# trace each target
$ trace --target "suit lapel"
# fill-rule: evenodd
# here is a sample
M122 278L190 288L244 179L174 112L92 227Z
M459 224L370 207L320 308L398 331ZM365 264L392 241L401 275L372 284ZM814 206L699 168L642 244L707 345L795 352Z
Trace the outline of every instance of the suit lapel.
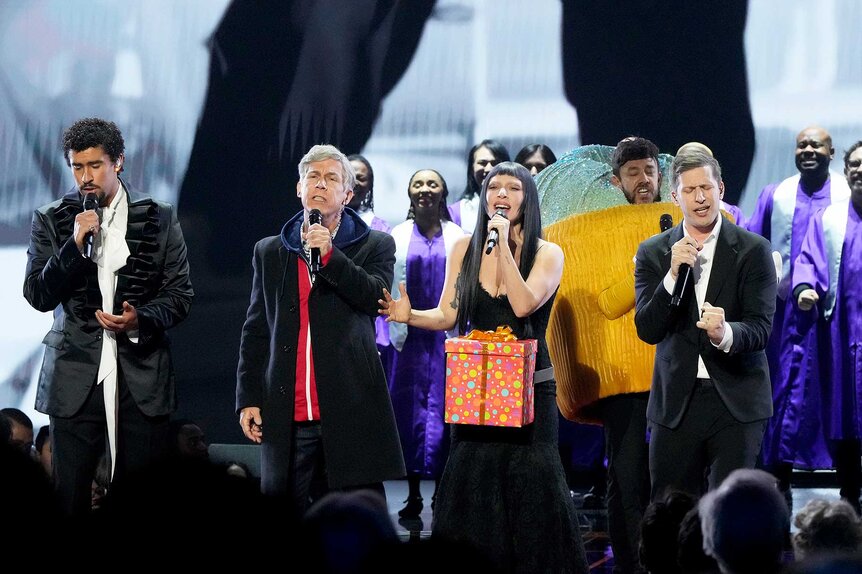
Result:
M715 306L722 289L728 279L735 274L734 269L738 251L737 246L737 228L726 219L722 222L722 226L718 237L709 281L706 292L705 301Z
M286 290L286 286L291 285L297 285L297 276L296 265L290 265L291 262L290 253L284 245L279 245L278 254L280 262L280 267L282 271L282 275L278 283L278 287L276 295L276 301L280 301L284 295Z
M126 264L117 271L117 282L115 290L114 307L117 314L122 313L122 300L127 300L133 305L139 305L146 300L147 295L156 283L164 251L162 239L169 229L169 222L163 222L160 209L153 199L134 189L127 182L121 181L126 191L125 200L127 204L127 221L124 239L129 251Z

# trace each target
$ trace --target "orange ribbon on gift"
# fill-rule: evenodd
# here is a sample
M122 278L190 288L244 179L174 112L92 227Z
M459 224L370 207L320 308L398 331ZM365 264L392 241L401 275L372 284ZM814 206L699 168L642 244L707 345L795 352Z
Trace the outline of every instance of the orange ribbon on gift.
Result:
M508 325L503 326L498 326L495 331L485 331L474 329L467 334L465 338L471 340L493 342L504 342L518 340ZM480 397L479 414L479 424L484 424L486 403L486 384L487 364L483 360L479 373L479 385L478 383Z
M513 334L511 328L507 325L502 326L498 326L495 331L483 331L476 329L471 330L466 336L466 339L482 341L503 342L517 340L517 337Z

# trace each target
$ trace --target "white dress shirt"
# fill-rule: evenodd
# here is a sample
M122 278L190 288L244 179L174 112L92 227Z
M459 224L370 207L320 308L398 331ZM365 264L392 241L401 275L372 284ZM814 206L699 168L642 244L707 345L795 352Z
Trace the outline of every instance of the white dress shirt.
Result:
M128 208L127 193L120 183L119 188L110 205L103 208L99 232L94 239L93 261L97 264L98 283L102 297L102 310L110 314L114 314L114 302L117 280L117 271L125 265L130 253L125 237L128 223ZM97 379L97 384L102 384L103 388L111 462L112 476L115 468L116 455L118 402L117 397L117 348L116 333L103 329L103 342ZM129 336L137 334L129 332Z
M692 269L695 295L699 309L703 309L707 287L708 286L718 238L721 229L723 217L719 214L714 228L704 241L698 253L695 265ZM719 349L727 353L731 350L733 339L733 333L730 324L725 321L725 332L722 340L719 344L711 343ZM710 377L702 357L698 354L698 363L697 378L709 379ZM663 284L668 293L673 293L675 282L669 270L664 279ZM684 236L689 237L691 236L684 222L683 223Z

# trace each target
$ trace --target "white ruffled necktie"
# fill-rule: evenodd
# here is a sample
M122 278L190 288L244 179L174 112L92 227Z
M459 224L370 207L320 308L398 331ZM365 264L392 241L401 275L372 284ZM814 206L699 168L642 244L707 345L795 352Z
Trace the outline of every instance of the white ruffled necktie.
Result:
M102 310L113 315L117 278L117 271L125 265L130 254L125 238L128 220L128 205L125 191L121 184L111 206L105 207L99 233L95 240L93 259L97 266L98 283L102 297ZM111 477L115 471L117 444L117 415L118 411L117 390L117 343L115 333L103 329L103 342L97 379L97 383L103 386L107 430L111 459Z

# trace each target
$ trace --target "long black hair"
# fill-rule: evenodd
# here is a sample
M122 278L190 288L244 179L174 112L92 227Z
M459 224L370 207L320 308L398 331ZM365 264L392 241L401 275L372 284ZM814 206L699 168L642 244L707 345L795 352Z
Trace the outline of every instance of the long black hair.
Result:
M503 144L491 139L484 139L470 149L468 153L467 174L467 183L460 199L472 199L483 189L475 180L473 172L473 165L476 153L480 148L484 147L488 149L494 157L495 164L510 161L509 152Z
M545 163L547 168L558 160L551 148L544 144L528 144L521 149L515 157L514 161L522 165L537 152L539 152Z
M519 270L522 277L528 277L534 263L539 241L542 237L541 215L536 184L528 170L520 164L507 161L496 165L484 180L481 190L479 215L469 245L465 253L456 285L456 295L458 302L456 322L459 332L466 333L472 321L476 306L479 285L479 272L488 234L487 227L490 219L487 213L487 186L491 179L498 175L506 175L515 177L520 180L524 195L518 219L511 222L512 226L520 223L523 236L519 265ZM528 319L526 337L532 336L529 320Z

